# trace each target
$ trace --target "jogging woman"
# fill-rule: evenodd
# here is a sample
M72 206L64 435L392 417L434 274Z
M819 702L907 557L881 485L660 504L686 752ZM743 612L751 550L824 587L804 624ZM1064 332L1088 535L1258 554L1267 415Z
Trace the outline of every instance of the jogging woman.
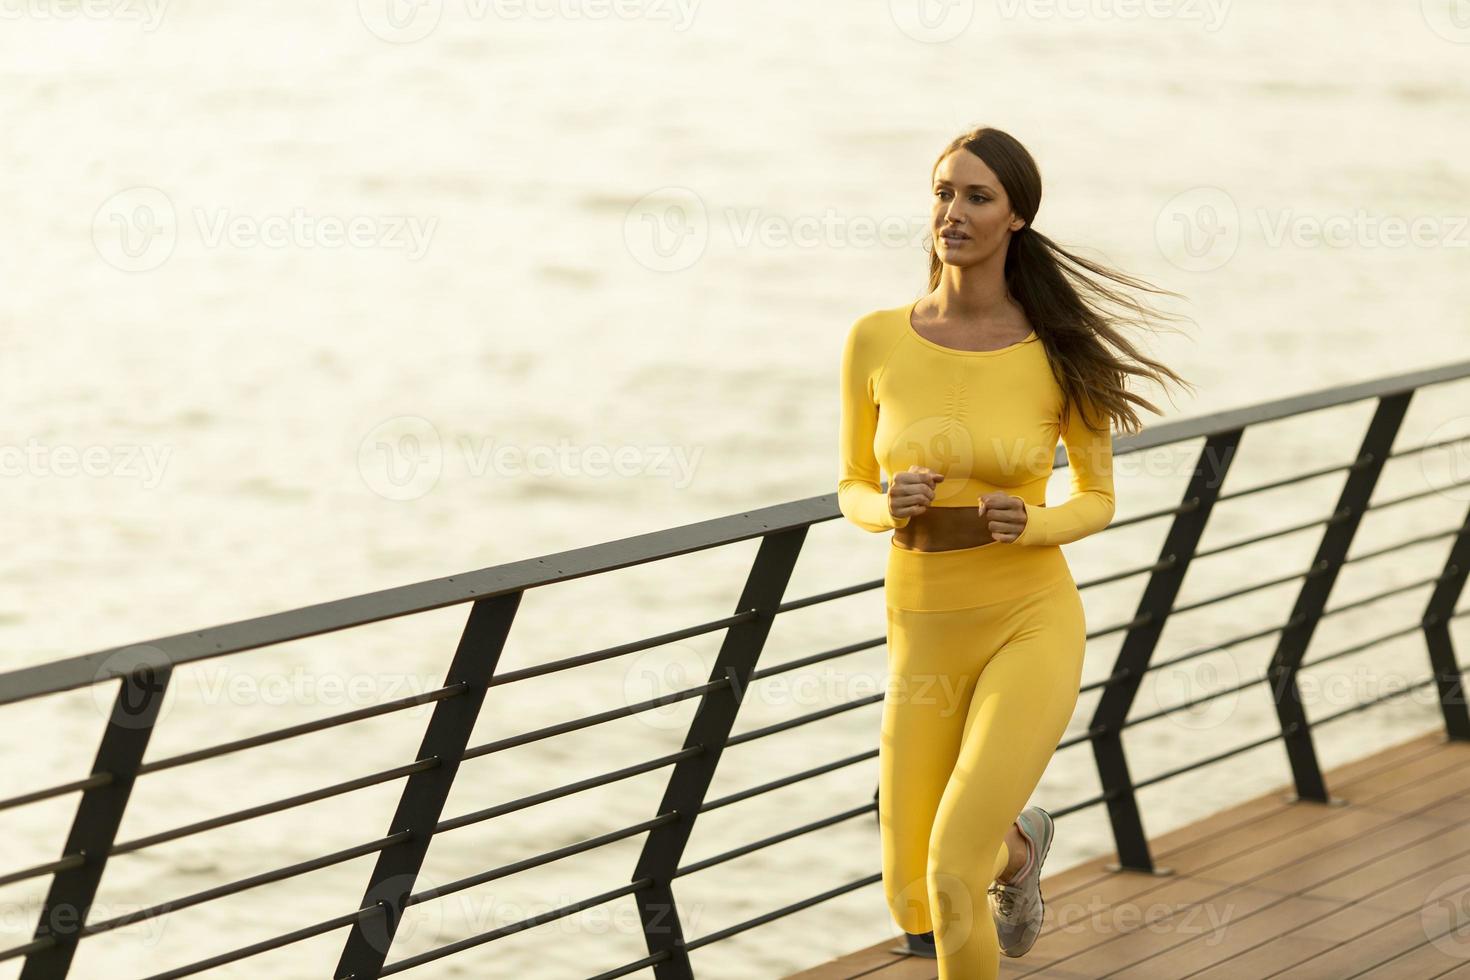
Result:
M842 357L839 502L843 516L872 533L893 530L886 570L888 673L880 743L879 811L885 897L913 952L937 957L940 980L985 980L999 976L999 953L1020 957L1034 944L1042 925L1041 869L1055 832L1051 815L1027 802L1062 736L1078 699L1085 644L1084 605L1060 547L1103 529L1115 515L1111 426L1141 428L1133 405L1159 410L1124 387L1128 375L1188 384L1166 366L1141 354L1114 325L1161 316L1084 273L1157 294L1176 295L1067 252L1032 227L1041 199L1041 175L1026 148L1005 132L982 127L953 140L932 169L932 250L927 294L914 303L868 313L850 327ZM1058 507L1044 505L1058 438L1066 447L1072 494ZM1102 310L1099 299L1123 308L1124 316ZM890 477L886 492L879 483L880 466Z

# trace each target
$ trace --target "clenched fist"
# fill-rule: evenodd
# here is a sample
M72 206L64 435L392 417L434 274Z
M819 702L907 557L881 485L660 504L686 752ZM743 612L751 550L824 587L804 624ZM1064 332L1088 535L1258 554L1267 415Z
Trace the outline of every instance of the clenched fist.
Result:
M895 474L888 487L888 505L890 514L896 518L908 517L925 512L934 499L936 485L944 479L944 475L914 464L908 471Z
M1028 520L1025 502L1022 498L998 490L981 496L978 507L978 512L981 518L988 521L990 531L995 540L1003 542L1014 542L1024 529Z

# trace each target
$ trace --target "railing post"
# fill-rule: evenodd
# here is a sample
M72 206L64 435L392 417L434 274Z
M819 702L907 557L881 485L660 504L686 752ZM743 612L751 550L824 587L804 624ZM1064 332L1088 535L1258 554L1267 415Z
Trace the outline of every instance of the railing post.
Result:
M1118 861L1110 870L1136 870L1159 874L1171 873L1167 868L1155 868L1143 827L1121 737L1124 722L1146 675L1153 654L1241 440L1243 429L1233 429L1207 438L1196 461L1195 468L1182 499L1187 508L1176 514L1158 557L1163 566L1152 573L1141 598L1134 619L1120 647L1111 676L1120 680L1104 687L1090 725L1091 740L1117 849Z
M153 731L171 674L170 667L146 664L122 677L91 773L110 773L110 782L86 790L81 797L62 855L83 855L81 865L55 873L33 939L53 939L53 945L28 955L19 980L55 980L66 977L77 949L77 933L86 922L141 763ZM150 646L136 649L154 651Z
M1456 655L1449 630L1449 621L1470 573L1470 510L1465 520L1425 610L1422 621L1429 655L1439 694L1439 701L1445 722L1447 738L1452 741L1470 741L1470 723L1463 686L1463 674Z
M639 913L649 954L665 952L669 955L653 967L656 980L692 980L693 974L672 889L673 878L712 779L803 544L808 529L804 526L763 537L735 611L755 610L757 615L728 629L709 680L729 679L729 686L703 694L682 748L700 747L704 750L679 761L674 767L657 813L677 812L678 818L651 830L635 868L632 880L651 879L653 884L637 892Z
M416 759L438 758L439 765L409 775L389 828L388 836L411 830L413 836L380 852L359 909L375 904L383 911L357 920L352 927L333 977L357 980L377 980L402 916L405 901L412 891L490 683L523 593L519 591L474 601L443 686L466 685L461 693L437 701Z
M1381 398L1364 438L1355 465L1346 480L1333 513L1342 519L1327 526L1276 648L1267 673L1296 787L1294 801L1343 803L1328 796L1296 679L1301 663L1388 456L1414 391L1410 390Z

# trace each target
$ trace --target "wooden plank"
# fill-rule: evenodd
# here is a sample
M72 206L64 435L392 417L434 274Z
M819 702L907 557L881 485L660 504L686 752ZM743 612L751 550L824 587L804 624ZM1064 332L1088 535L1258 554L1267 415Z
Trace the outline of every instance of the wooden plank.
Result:
M1247 888L1232 891L1227 899L1210 903L1213 915L1196 917L1201 925L1218 921L1219 927L1207 931L1198 926L1184 934L1183 942L1175 932L1160 934L1145 929L1143 941L1132 937L1119 944L1120 958L1127 958L1132 965L1108 975L1123 980L1152 980L1159 977L1183 977L1222 964L1262 944L1292 933L1304 923L1310 922L1341 908L1336 902L1285 896ZM1262 896L1272 896L1253 909ZM1246 976L1236 969L1234 976Z
M1442 754L1446 745L1442 734L1430 732L1373 755L1345 764L1327 774L1329 789L1337 796L1362 802L1392 791L1403 780L1411 780L1450 768L1454 763ZM1340 809L1316 804L1284 802L1291 784L1283 784L1270 791L1153 839L1152 849L1158 863L1179 870L1177 860L1202 841L1219 841L1231 832L1249 834L1249 828L1261 820L1288 813L1304 827L1334 815ZM1116 861L1116 854L1106 854L1046 878L1051 892L1059 895L1101 880L1124 877L1138 883L1140 887L1158 879L1138 873L1108 871L1105 866Z
M1335 980L1372 970L1378 979L1428 977L1455 966L1455 956L1435 957L1434 953L1458 947L1463 953L1467 942L1441 936L1444 927L1435 928L1433 911L1418 904L1399 905L1386 922L1280 974L1281 980ZM1446 896L1461 907L1470 896L1470 877L1462 874L1463 885ZM1406 958L1412 956L1414 962L1433 962L1433 967L1417 970L1403 967ZM1410 888L1403 894L1407 900L1420 889ZM1433 880L1443 883L1445 877L1439 874Z

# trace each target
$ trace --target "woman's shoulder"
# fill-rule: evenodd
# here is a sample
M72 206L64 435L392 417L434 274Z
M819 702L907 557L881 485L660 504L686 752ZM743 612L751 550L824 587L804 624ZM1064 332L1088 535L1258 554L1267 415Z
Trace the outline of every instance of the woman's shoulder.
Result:
M848 329L847 344L850 352L871 356L880 356L888 352L909 327L908 314L912 304L905 304L898 307L873 310L858 317Z

